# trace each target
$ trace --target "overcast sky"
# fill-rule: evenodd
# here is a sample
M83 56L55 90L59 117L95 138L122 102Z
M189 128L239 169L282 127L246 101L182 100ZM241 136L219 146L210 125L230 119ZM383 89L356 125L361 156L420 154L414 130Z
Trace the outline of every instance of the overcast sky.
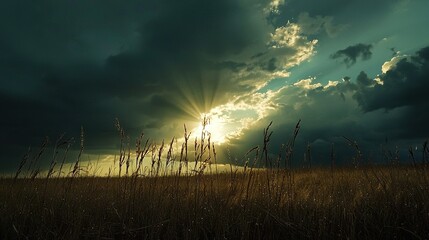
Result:
M183 123L191 129L197 129L203 113L212 117L213 137L222 152L229 148L230 155L239 158L250 148L262 143L262 130L272 120L273 135L270 148L275 155L281 144L287 142L297 121L301 119L302 128L297 140L296 158L300 160L308 143L313 147L314 162L322 164L328 161L332 143L340 161L348 162L354 153L341 136L356 140L361 146L367 159L381 158L381 143L394 151L397 146L405 151L411 146L418 149L429 136L429 96L429 33L427 29L429 0L331 0L321 1L299 0L228 0L206 1L197 0L121 1L105 0L83 1L56 1L6 0L0 2L0 100L2 108L0 148L0 167L4 172L15 168L29 146L36 149L47 135L53 143L62 132L78 140L81 126L85 129L85 150L89 159L99 155L105 156L117 153L119 140L114 125L114 119L118 117L132 140L142 132L156 141L183 137ZM223 157L220 161L227 162L229 158Z

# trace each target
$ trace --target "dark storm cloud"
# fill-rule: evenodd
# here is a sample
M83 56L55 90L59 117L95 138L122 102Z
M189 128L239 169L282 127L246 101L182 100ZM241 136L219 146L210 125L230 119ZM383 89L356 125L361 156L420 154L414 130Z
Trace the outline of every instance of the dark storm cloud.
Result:
M405 58L401 60L392 68L385 73L379 76L379 78L383 83L382 85L378 84L372 87L367 84L355 96L364 111L373 111L379 109L389 110L400 107L413 106L427 106L429 102L427 95L427 90L429 87L429 47L426 47L417 52L416 55L409 58ZM370 81L363 77L359 77L358 80L362 78L365 82ZM424 114L424 116L426 111L422 111L419 115Z
M142 129L154 133L181 136L181 127L173 131L166 125L181 122L195 121L200 112L208 111L212 106L226 101L235 94L253 89L252 85L241 84L236 72L251 70L245 60L258 53L266 51L266 44L271 28L267 25L261 6L255 1L170 1L70 1L66 2L52 1L1 1L0 6L0 74L1 81L0 94L4 116L0 121L0 130L5 134L0 143L2 148L27 146L39 142L46 134L54 138L64 132L78 138L81 124L87 131L87 149L98 148L114 149L117 141L113 121L114 117L119 117L127 131L138 135ZM261 71L269 71L276 67L275 60L259 63ZM1 150L2 157L17 161L21 153Z
M349 67L356 63L357 59L359 58L362 60L366 60L370 59L372 54L371 50L372 46L371 44L366 44L358 43L360 44L353 45L341 50L339 50L333 54L331 56L332 59L337 59L339 58Z
M369 78L367 74L363 71L361 71L359 75L358 75L356 80L358 85L359 86L364 87L373 86L375 84L374 80Z
M354 96L362 110L366 112L383 111L387 114L391 112L398 113L395 117L385 122L382 127L388 132L390 131L396 138L411 139L418 137L423 138L429 138L429 130L425 127L429 121L429 115L427 111L429 108L429 100L427 96L427 90L429 87L429 47L425 47L417 52L415 55L401 60L389 70L378 77L384 84L376 84L372 87L365 87L356 92Z

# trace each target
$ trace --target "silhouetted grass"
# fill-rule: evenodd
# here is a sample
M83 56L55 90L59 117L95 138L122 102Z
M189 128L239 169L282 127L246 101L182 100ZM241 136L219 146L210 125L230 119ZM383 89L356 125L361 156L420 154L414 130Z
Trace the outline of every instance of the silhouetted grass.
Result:
M216 151L208 133L202 134L200 141L194 141L194 158L191 164L188 146L189 134L185 128L185 142L181 147L180 154L174 154L173 143L157 145L148 141L143 141L143 134L136 142L136 167L131 173L130 164L129 145L126 141L125 132L117 121L121 141L119 161L119 173L125 164L125 175L118 177L91 177L80 172L80 156L83 149L83 129L81 135L80 153L70 172L53 179L57 156L55 152L47 175L41 176L39 170L22 171L26 165L39 159L46 147L45 143L33 158L26 154L14 178L0 178L0 239L395 239L429 239L429 185L427 164L418 164L413 158L413 166L363 166L358 144L350 139L346 139L356 151L355 165L350 168L334 168L334 153L330 169L291 169L290 164L294 143L300 128L299 121L292 135L291 141L284 146L284 153L279 155L274 165L268 153L271 123L264 131L264 143L261 155L259 146L249 150L246 156L254 155L241 171L234 170L224 173L210 174L211 164L216 162ZM140 170L144 158L150 161L151 169L145 173ZM62 137L56 143L55 151L62 144L68 152L70 141L62 141ZM262 169L254 167L257 160L271 167ZM285 162L286 168L279 168L279 161ZM175 162L179 167L174 170L171 166ZM164 159L163 152L167 153Z
M18 179L15 183L10 179L0 179L0 220L1 224L0 237L4 239L28 238L35 239L76 239L80 238L149 239L219 239L223 238L232 239L242 238L247 239L285 238L302 239L391 239L395 237L401 239L427 239L429 235L429 191L425 177L427 170L420 168L393 168L384 167L365 169L338 169L333 172L324 169L294 172L294 183L287 184L288 173L284 171L260 170L253 170L252 174L243 172L234 174L202 175L184 177L168 176L149 178L89 178L91 177L52 179ZM267 172L270 184L267 184Z

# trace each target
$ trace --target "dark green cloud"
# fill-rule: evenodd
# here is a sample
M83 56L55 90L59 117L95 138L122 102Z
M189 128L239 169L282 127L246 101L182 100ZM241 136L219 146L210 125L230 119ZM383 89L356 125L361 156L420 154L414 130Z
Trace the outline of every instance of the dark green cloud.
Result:
M359 57L362 60L368 60L371 58L372 54L371 50L372 46L371 44L366 44L358 43L360 44L353 45L341 50L336 51L335 53L331 55L332 60L333 59L342 59L343 62L349 67L355 64Z
M427 106L429 103L427 96L427 90L429 87L429 46L418 51L413 57L401 59L398 63L385 73L379 76L380 80L383 81L383 85L368 86L368 84L356 94L356 98L364 111L373 111L379 109L391 110L395 108L413 106L419 106L423 107L420 116L425 115L423 108Z

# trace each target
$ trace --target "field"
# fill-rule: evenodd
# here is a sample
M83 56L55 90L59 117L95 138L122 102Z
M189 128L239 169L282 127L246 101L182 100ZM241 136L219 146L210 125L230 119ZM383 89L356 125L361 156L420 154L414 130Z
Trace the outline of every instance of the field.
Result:
M85 136L82 129L79 153L76 160L66 169L64 162L71 144L61 136L53 147L54 152L49 169L42 171L37 164L46 150L47 142L43 143L39 151L34 154L29 153L24 156L14 177L0 178L0 239L429 239L429 171L427 141L424 146L422 160L416 160L414 151L410 149L410 164L404 165L394 161L388 165L381 166L362 164L362 157L358 144L350 139L345 138L356 151L351 167L335 167L333 153L330 167L316 168L306 165L302 168L292 167L290 163L294 145L300 126L298 122L288 143L283 146L282 153L275 157L269 153L270 125L264 130L263 146L250 149L245 155L249 161L241 167L231 165L227 172L218 170L217 157L215 145L211 143L209 134L203 130L199 141L195 140L192 150L188 145L189 135L185 126L184 141L180 149L174 149L173 142L157 145L143 140L143 134L136 142L136 154L131 157L129 144L125 140L125 133L117 121L117 128L120 134L120 154L113 168L116 173L100 177L83 168L80 161ZM264 163L265 167L258 167L257 162ZM61 145L64 155L59 154Z
M91 177L0 179L0 239L7 239L396 239L429 239L429 200L428 169L422 165L411 167L368 167L344 169L313 169L288 171L279 169L249 169L245 171L220 174L201 174L192 176L126 177Z

